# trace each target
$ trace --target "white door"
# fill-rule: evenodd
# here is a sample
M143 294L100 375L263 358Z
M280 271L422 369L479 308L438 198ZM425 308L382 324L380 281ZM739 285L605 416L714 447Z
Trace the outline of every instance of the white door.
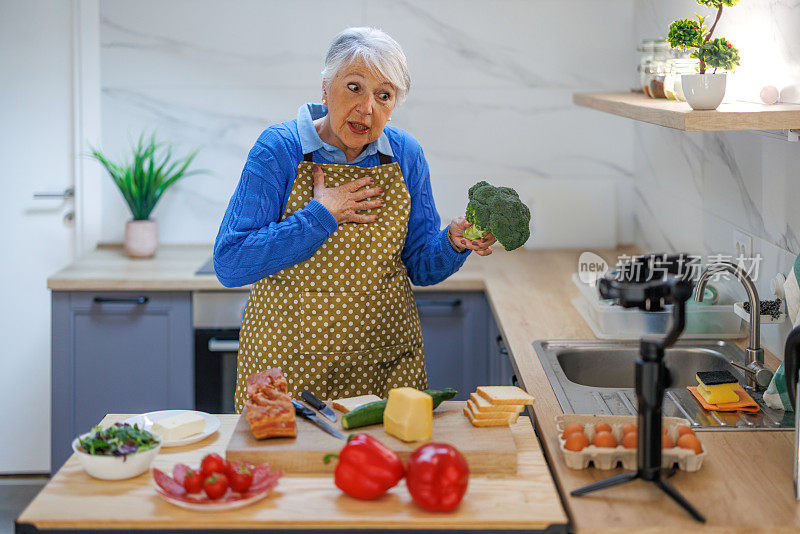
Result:
M50 447L50 294L46 282L47 277L72 262L79 249L73 224L65 220L74 210L75 200L67 198L34 198L34 192L62 192L73 187L82 163L76 163L76 154L85 150L75 140L79 133L80 113L73 113L81 99L76 94L74 50L80 50L80 41L75 39L80 1L46 0L23 1L0 0L0 171L0 235L2 239L0 278L3 287L0 323L3 327L3 340L0 348L0 473L32 473L49 471Z

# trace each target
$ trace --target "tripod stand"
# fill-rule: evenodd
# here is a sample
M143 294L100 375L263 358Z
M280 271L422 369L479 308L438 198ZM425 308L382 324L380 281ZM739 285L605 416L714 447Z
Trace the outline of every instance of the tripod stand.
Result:
M692 517L701 522L705 522L705 518L676 490L662 476L662 408L665 391L672 381L669 372L663 362L665 349L677 340L684 328L686 319L685 304L692 292L691 284L687 280L666 275L663 279L650 282L626 282L605 277L599 281L600 294L605 298L617 298L623 307L637 307L645 311L661 311L661 303L673 304L671 328L663 338L643 337L640 342L640 356L636 363L635 389L638 403L637 471L630 473L625 473L573 490L570 495L578 496L638 479L652 482L686 510Z

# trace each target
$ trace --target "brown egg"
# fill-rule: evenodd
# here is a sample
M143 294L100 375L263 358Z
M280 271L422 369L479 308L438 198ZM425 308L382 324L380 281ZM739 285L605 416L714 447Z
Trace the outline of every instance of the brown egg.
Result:
M576 451L580 451L584 448L589 445L589 441L583 432L574 432L567 437L564 445L567 450Z
M689 449L693 450L697 454L701 454L703 451L701 444L698 438L693 434L685 434L679 437L677 442L677 446L685 449Z
M637 448L638 436L636 432L627 432L624 436L621 442L622 446L625 448L633 449Z
M596 433L603 432L611 432L611 427L608 423L602 422L594 424L594 429Z
M637 426L631 423L627 423L622 426L622 429L623 435L627 435L629 433L633 432L637 432Z
M662 436L662 449L665 448L673 448L675 445L671 438L665 433Z
M571 423L565 427L564 431L562 435L562 439L567 439L568 436L576 432L583 433L584 429L583 426L577 423Z
M694 432L689 426L685 425L678 425L677 427L678 435L681 436L688 434L694 435L695 433Z
M599 431L595 436L593 441L593 445L600 447L606 447L613 448L618 445L617 441L612 434L608 431Z

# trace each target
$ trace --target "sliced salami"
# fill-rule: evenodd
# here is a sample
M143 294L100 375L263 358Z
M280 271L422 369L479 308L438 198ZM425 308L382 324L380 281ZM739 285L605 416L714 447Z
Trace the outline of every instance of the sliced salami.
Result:
M256 483L255 477L246 495L248 494L257 493L262 491L271 489L277 485L278 481L283 475L283 471L278 471L268 473Z
M185 495L186 491L182 484L179 483L174 479L162 471L153 467L152 472L153 478L160 488L170 495L176 497L181 497Z
M190 470L190 467L184 464L179 464L174 465L172 472L172 476L176 482L177 482L183 486L185 478Z

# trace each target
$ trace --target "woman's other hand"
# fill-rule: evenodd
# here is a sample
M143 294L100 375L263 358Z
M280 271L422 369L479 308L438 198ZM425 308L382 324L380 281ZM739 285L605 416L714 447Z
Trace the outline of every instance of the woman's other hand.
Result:
M322 204L334 217L339 225L347 222L364 223L374 222L378 220L378 214L365 215L356 212L383 206L386 202L382 199L366 200L384 193L383 188L364 188L374 182L373 177L366 177L355 180L337 187L325 188L325 174L319 166L314 166L312 171L314 180L313 198Z
M490 233L486 234L481 240L472 240L464 238L463 233L471 224L466 220L464 216L459 216L451 221L448 230L452 242L461 248L474 250L478 254L482 256L487 256L493 252L489 247L496 242L496 238Z

